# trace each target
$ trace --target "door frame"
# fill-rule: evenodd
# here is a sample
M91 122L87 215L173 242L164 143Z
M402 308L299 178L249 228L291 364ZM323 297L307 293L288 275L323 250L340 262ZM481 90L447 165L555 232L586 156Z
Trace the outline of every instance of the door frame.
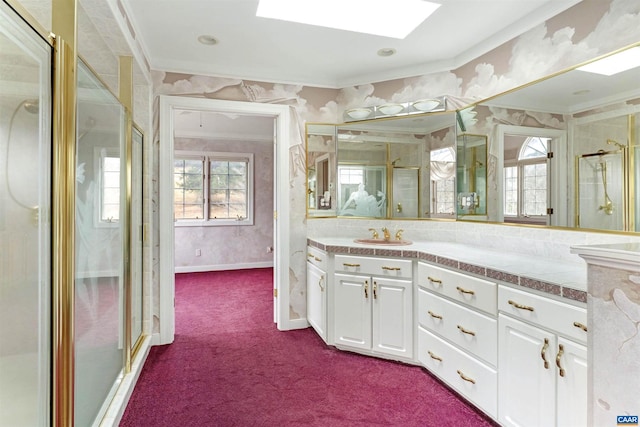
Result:
M295 328L289 320L289 266L290 262L289 233L290 190L288 183L289 179L290 115L290 106L280 105L176 96L160 95L159 100L160 143L159 148L159 240L159 334L154 334L154 345L173 343L175 331L175 290L173 188L174 132L174 111L188 109L202 111L264 116L275 118L274 190L274 287L278 297L274 299L275 319L278 329L283 330Z

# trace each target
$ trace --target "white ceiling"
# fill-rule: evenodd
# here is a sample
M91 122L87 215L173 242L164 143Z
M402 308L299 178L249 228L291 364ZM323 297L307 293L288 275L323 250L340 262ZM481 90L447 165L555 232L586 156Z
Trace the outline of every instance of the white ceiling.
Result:
M213 112L209 111L177 110L174 114L174 133L175 137L215 139L231 143L235 141L247 141L259 143L268 143L273 144L274 126L274 119L270 117Z
M403 40L323 28L255 17L258 0L122 0L153 69L172 72L230 77L252 80L336 88L413 76L457 68L565 10L582 0L431 0L443 4L434 14ZM209 47L196 41L201 34L215 37L220 42ZM382 48L394 48L398 53L389 57L378 56L376 52Z

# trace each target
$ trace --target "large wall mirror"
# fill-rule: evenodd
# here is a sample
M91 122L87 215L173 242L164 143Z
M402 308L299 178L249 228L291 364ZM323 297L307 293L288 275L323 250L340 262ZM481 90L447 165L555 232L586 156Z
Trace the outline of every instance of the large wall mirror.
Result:
M640 68L633 68L607 75L591 71L587 66L574 69L482 102L459 112L458 119L468 133L488 135L487 180L487 221L545 225L613 231L637 231L640 226L636 204L639 189L640 165L637 161L640 143ZM640 51L640 46L635 46L623 52ZM601 64L602 60L591 64Z
M441 216L455 218L455 117L453 112L439 112L343 124L336 126L337 154L336 193L335 214L342 217L394 218L427 218Z
M307 216L312 217L336 216L336 140L335 136L336 128L334 124L306 124L307 179Z

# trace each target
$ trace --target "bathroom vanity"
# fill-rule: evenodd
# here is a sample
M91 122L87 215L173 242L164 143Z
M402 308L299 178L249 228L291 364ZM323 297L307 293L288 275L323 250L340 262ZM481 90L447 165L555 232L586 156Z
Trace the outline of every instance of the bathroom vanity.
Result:
M506 253L456 243L416 242L407 245L361 244L347 238L308 238L308 320L325 342L340 349L422 366L470 402L502 425L543 425L550 426L587 425L587 361L586 268L580 264Z

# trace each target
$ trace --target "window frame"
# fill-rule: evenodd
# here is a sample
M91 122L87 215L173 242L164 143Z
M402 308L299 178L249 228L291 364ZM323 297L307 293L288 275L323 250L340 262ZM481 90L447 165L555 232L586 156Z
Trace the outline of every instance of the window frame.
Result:
M104 158L114 158L118 159L119 163L118 179L119 185L119 194L118 198L119 204L118 215L120 216L122 212L122 191L123 187L122 164L122 160L119 147L94 147L94 170L97 171L97 190L95 194L97 209L94 210L94 223L97 228L115 228L119 226L120 222L120 217L114 220L107 220L103 219L104 205L104 192L105 188L104 163Z
M204 164L203 171L203 219L176 219L175 214L175 199L172 204L174 221L174 225L178 227L201 226L209 227L238 225L243 226L252 226L255 224L254 213L254 193L255 189L254 176L254 153L230 152L176 150L174 153L174 160L187 159L203 159ZM247 161L247 194L246 198L247 210L247 216L241 219L224 218L224 219L209 218L210 208L210 163L215 160L232 161Z
M504 162L502 176L503 181L502 185L503 191L503 215L506 222L525 222L535 224L545 224L548 216L548 213L537 215L524 212L524 183L525 175L524 171L525 167L540 164L546 164L546 206L549 207L549 180L550 166L548 160L548 155L552 138L544 136L530 136L522 144L518 152L518 159L515 161ZM508 168L516 168L517 177L516 178L516 190L517 200L516 207L517 211L516 215L506 214L506 193L507 189L506 182L507 177L504 171ZM536 157L525 157L525 153L533 139L538 140L546 140L546 145L547 153Z

